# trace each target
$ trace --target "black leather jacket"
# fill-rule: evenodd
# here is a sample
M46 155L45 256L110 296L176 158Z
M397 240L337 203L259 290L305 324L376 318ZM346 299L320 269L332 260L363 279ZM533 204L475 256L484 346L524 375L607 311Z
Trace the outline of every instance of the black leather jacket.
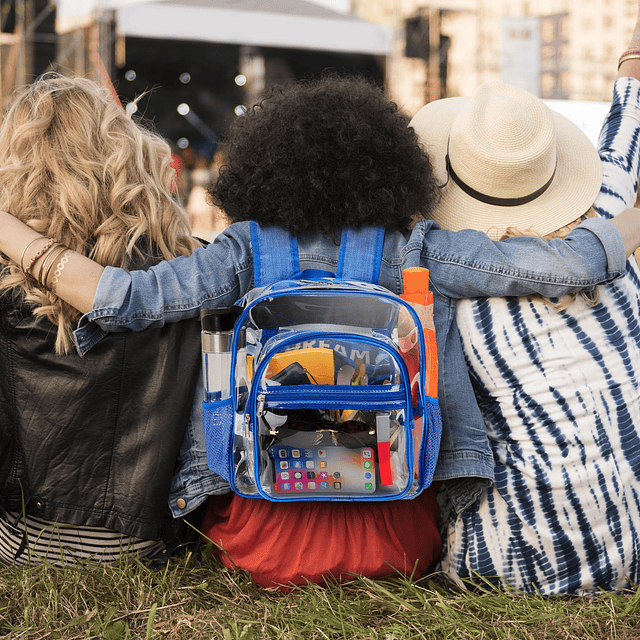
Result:
M200 366L199 321L187 320L137 333L127 331L108 335L83 358L74 353L58 357L53 350L56 327L45 319L35 319L29 309L14 301L11 293L0 296L0 508L21 513L23 500L28 514L63 523L103 527L144 539L163 538L163 526L168 523L167 495L189 415Z

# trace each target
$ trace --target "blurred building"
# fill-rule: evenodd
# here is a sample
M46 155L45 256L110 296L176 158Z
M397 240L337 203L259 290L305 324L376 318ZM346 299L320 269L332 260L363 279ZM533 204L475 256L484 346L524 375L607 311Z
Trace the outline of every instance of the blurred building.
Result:
M229 120L242 113L271 82L314 75L329 66L343 73L364 73L387 88L390 95L411 114L428 101L442 97L469 94L482 82L499 79L525 87L545 99L608 102L617 59L628 42L637 10L637 0L439 0L435 2L416 0L0 0L0 100L5 100L14 85L23 84L49 68L91 77L114 87L125 103L145 93L137 108L171 141L211 156Z
M386 81L389 93L411 113L430 100L440 97L468 95L480 84L493 80L501 80L524 87L542 98L584 101L609 101L612 83L616 73L616 61L628 42L635 23L637 0L442 0L432 3L415 0L352 0L352 10L362 18L388 26L394 30L393 52L387 59Z
M48 69L51 61L55 60L57 49L57 38L55 30L56 16L56 4L49 0L3 0L0 5L0 102L4 101L16 85L26 84L34 75L42 73Z

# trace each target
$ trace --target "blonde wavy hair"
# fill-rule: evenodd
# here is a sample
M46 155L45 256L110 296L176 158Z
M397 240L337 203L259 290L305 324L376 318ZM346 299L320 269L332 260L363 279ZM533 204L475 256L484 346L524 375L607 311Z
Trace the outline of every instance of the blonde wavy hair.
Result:
M595 210L591 209L578 219L559 229L544 236L542 236L533 229L528 229L524 231L513 227L508 227L500 239L501 240L512 237L523 236L539 237L547 241L557 238L564 238L577 226L584 220L597 216ZM540 296L531 296L532 298L540 300L549 306L556 308L558 311L566 309L574 303L578 295L582 297L588 306L596 306L600 300L598 287L595 287L593 291L582 291L578 293L571 293L559 298L557 302L552 302L548 299Z
M192 237L186 215L172 194L176 176L171 164L171 149L162 138L134 121L110 94L91 80L47 74L16 93L6 111L0 129L0 209L8 211L42 235L51 237L104 266L141 267L151 259L168 259L180 255L189 255L200 243ZM50 292L44 291L16 265L0 255L0 294L12 291L32 307L35 316L45 316L58 327L55 349L60 355L72 349L72 325L79 317L79 312Z

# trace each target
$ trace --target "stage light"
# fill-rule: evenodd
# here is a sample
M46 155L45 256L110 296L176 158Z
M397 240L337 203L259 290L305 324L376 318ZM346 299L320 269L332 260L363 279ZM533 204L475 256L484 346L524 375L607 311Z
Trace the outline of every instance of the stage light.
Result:
M185 73L180 74L179 78L180 82L184 84L188 84L191 80L191 75L187 72L183 72Z
M125 79L128 81L132 81L136 79L137 75L135 71L133 70L127 70L125 73Z
M186 149L189 145L189 141L186 137L182 137L177 140L177 146L181 149Z
M237 105L234 110L234 113L238 116L244 115L247 111L247 109L245 105Z
M178 111L185 119L190 124L205 138L215 146L217 147L218 141L217 135L210 129L208 125L204 123L195 111L191 110L186 103L183 103L178 106Z
M234 80L236 85L240 86L241 87L245 85L247 81L246 75L242 74L238 74L235 78Z

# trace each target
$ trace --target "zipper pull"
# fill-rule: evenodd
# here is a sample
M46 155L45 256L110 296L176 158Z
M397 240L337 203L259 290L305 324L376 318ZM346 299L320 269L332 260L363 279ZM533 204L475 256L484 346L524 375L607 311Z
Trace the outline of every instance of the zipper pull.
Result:
M266 395L264 394L260 394L257 396L258 404L257 411L256 413L257 417L261 417L264 413L264 407L266 399Z
M257 417L263 417L264 413L265 413L264 408L265 403L266 399L266 394L260 394L257 396L258 404L256 413ZM269 430L270 435L278 435L278 430L273 428L269 425L265 418L264 422Z
M250 414L246 413L244 417L245 437L247 440L250 436Z

